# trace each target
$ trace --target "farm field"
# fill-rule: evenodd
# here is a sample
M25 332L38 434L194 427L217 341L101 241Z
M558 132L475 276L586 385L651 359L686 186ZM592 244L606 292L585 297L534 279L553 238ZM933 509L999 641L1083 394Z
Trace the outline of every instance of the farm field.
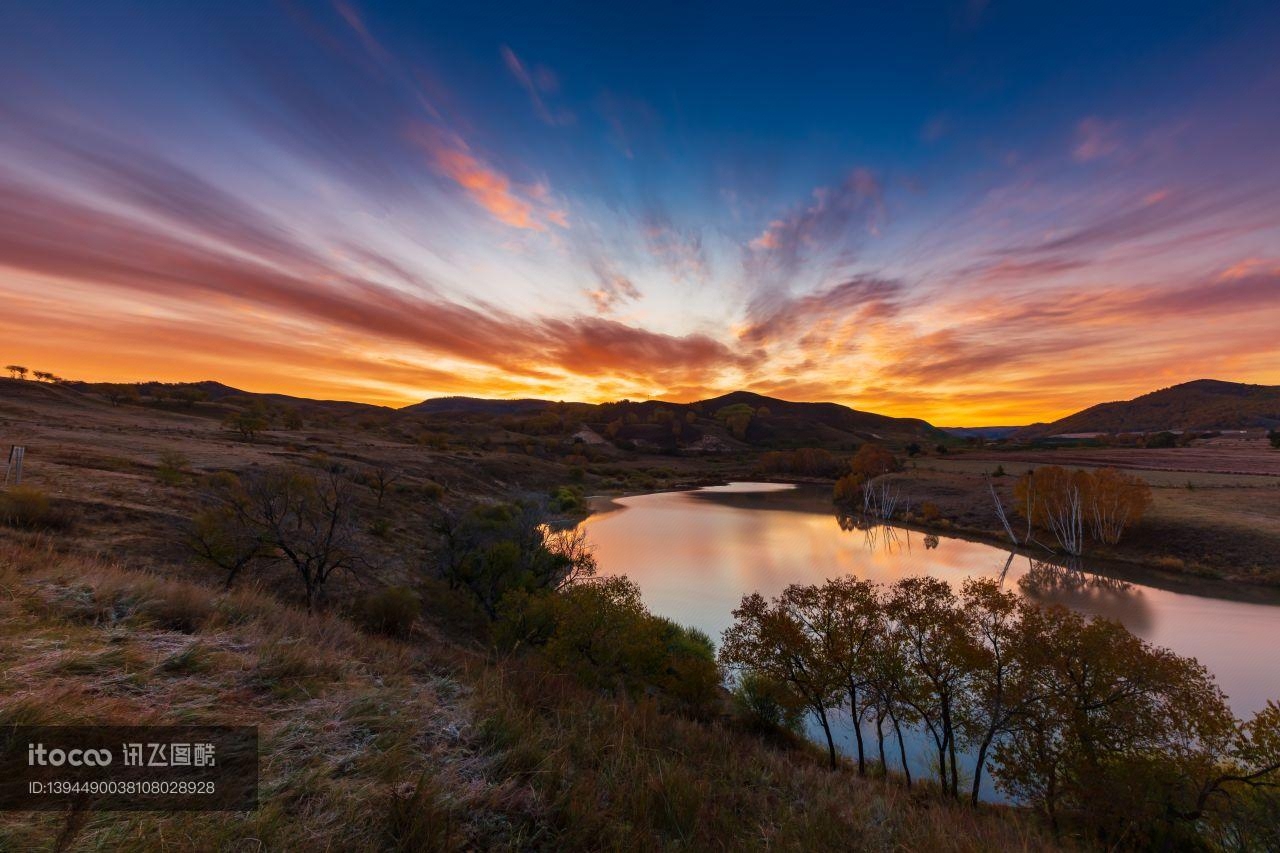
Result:
M1096 555L1162 570L1251 583L1280 584L1280 569L1276 565L1276 554L1280 552L1280 475L1258 473L1252 474L1229 473L1234 470L1273 471L1280 462L1280 453L1271 449L1265 441L1250 441L1223 447L1193 447L1163 450L1125 449L957 454L949 458L932 457L908 463L907 470L895 476L916 505L928 499L938 505L945 523L994 538L1005 538L987 491L987 477L1002 466L1007 476L991 478L1007 508L1014 508L1013 488L1016 477L1028 469L1044 465L1123 468L1142 476L1152 487L1152 504L1142 522L1131 530L1119 544Z

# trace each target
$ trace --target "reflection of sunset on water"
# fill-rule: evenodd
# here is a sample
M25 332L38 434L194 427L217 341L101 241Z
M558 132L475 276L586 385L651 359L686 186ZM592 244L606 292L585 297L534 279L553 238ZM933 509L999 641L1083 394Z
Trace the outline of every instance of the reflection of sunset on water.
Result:
M732 621L731 612L748 592L774 596L791 583L811 583L845 573L888 585L905 576L931 574L956 584L966 577L1002 577L1004 586L1045 605L1058 605L1120 622L1144 639L1200 661L1213 672L1240 716L1260 709L1280 681L1280 660L1255 652L1272 640L1280 620L1280 608L1179 593L1019 555L1010 560L1008 550L940 535L932 548L920 531L836 517L826 490L775 484L736 484L687 492L669 492L616 499L617 508L584 521L603 573L628 575L640 584L647 604L658 613L704 630L716 639Z

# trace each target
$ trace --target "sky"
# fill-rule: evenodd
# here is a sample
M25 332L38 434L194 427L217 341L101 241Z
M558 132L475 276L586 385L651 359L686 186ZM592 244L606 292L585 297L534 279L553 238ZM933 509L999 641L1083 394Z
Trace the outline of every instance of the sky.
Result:
M100 381L215 379L248 390L402 405L438 395L691 401L742 388L793 400L827 400L950 426L1030 423L1200 377L1280 385L1280 8L1273 3L1090 3L727 4L256 2L41 2L6 2L0 23L0 358L70 378Z

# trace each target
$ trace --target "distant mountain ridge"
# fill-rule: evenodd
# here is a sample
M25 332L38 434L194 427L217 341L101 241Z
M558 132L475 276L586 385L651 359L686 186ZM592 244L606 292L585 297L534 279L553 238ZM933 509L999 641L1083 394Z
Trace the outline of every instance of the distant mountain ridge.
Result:
M718 412L734 407L747 407L755 414L742 437L750 444L760 446L795 446L806 443L822 446L844 446L874 438L901 440L941 440L947 436L923 420L912 418L899 418L856 410L841 404L826 402L793 402L746 391L735 391L716 397L689 403L678 403L659 400L624 400L602 404L560 403L535 399L508 400L461 397L434 398L402 408L401 412L423 415L469 415L522 417L531 416L555 407L570 407L579 411L587 423L593 422L592 411L604 422L629 413L643 423L652 421L657 411L665 409L684 417L715 419ZM656 429L625 422L619 430L620 437L664 444L661 435L670 432L665 426ZM600 413L612 411L607 417Z
M700 407L706 413L711 414L720 409L736 405L746 405L756 409L767 409L771 420L786 419L853 433L879 433L917 436L923 438L944 438L943 432L922 419L893 417L855 409L834 402L792 402L747 391L736 391L688 405Z
M939 427L942 431L954 437L967 439L972 438L979 438L987 440L1001 440L1030 427L1024 426L985 426L983 427Z
M1064 434L1150 432L1169 430L1207 430L1269 428L1280 426L1280 387L1200 379L1165 388L1125 401L1102 403L1050 423L1032 425L1013 434L1014 439L1032 439Z
M737 391L691 403L675 403L661 400L621 401L598 404L559 402L533 398L497 399L462 396L432 398L399 408L336 400L324 400L242 390L211 380L187 383L130 382L142 395L153 396L185 388L199 391L211 404L253 399L308 411L325 411L339 416L369 414L437 416L522 417L572 409L586 422L605 421L633 412L648 421L656 409L668 409L682 417L715 419L718 412L734 407L748 407L759 415L750 421L747 443L759 446L802 446L799 442L812 441L814 446L842 446L853 440L883 439L907 442L968 438L1030 440L1065 434L1280 428L1280 387L1209 379L1200 379L1157 390L1133 399L1099 404L1052 422L1019 427L1006 426L937 428L922 419L894 417L855 409L835 402L794 402L747 391ZM61 385L68 390L101 392L113 384L70 381Z
M496 399L461 396L450 396L428 399L418 403L402 407L397 411L418 414L446 414L450 413L467 414L502 415L524 414L541 410L553 405L552 401L531 398L513 399Z

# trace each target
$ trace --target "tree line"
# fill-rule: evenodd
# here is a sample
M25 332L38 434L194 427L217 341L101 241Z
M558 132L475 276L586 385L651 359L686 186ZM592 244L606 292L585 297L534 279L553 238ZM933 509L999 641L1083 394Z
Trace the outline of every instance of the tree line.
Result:
M1236 720L1208 671L1198 662L1144 642L1115 622L1029 602L990 579L968 579L957 594L945 581L929 577L904 578L889 587L846 576L817 585L791 585L771 601L755 593L744 598L723 638L719 660L777 723L807 711L821 728L831 766L838 765L832 718L841 709L853 717L858 773L888 772L894 763L908 786L914 784L902 734L909 728L922 732L931 749L936 783L949 797L962 797L961 757L968 751L977 759L965 796L976 805L988 764L997 788L1040 811L1056 833L1070 823L1109 845L1179 844L1243 837L1274 841L1280 802L1280 705L1273 702L1247 722ZM896 736L898 756L886 755L887 735ZM873 733L874 750L864 741L863 724Z

